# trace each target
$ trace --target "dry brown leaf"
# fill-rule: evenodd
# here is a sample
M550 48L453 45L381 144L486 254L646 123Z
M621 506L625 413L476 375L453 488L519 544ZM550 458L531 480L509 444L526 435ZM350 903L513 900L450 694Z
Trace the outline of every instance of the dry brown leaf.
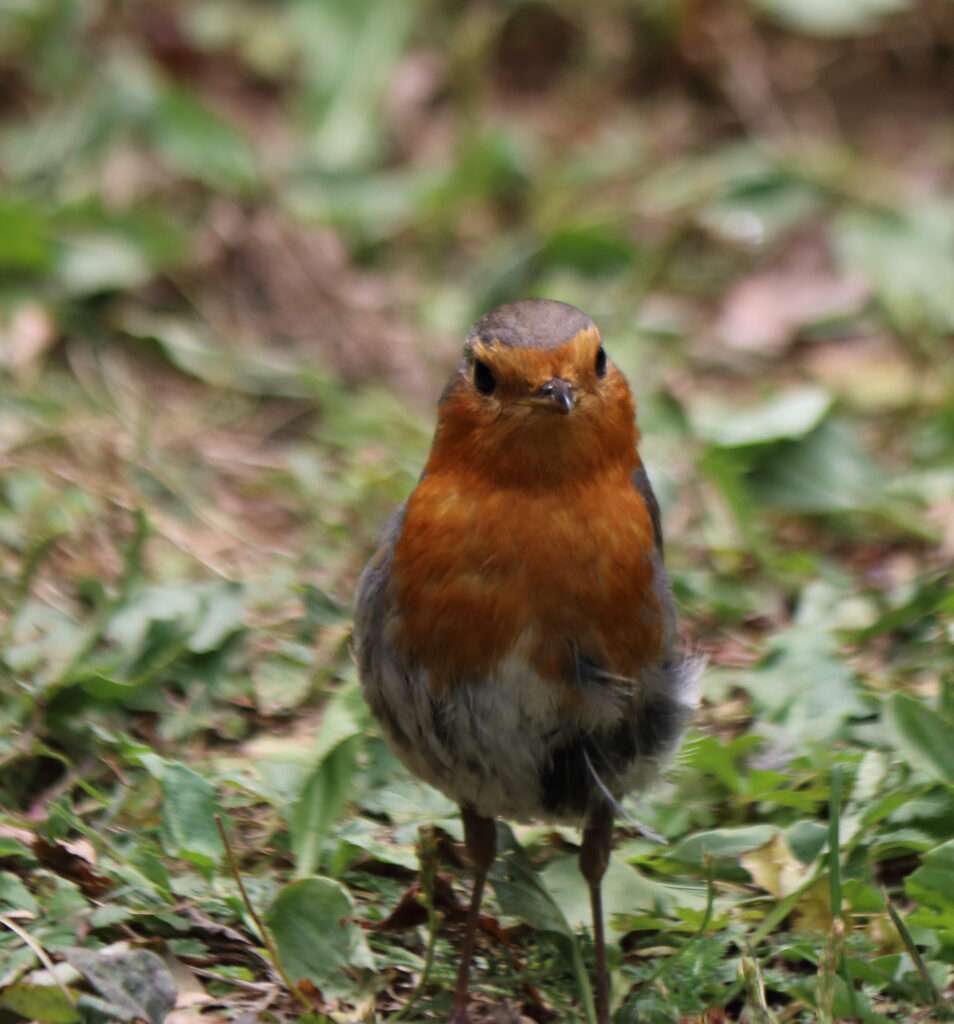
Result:
M780 899L788 895L800 886L808 876L810 869L801 863L793 854L781 834L776 834L770 842L741 856L741 864L752 876L756 884L775 897Z
M906 407L918 398L919 380L914 368L893 343L886 336L848 339L813 345L806 351L804 364L809 374L817 381L855 406L867 410L886 410Z
M725 345L735 350L771 356L781 353L806 324L860 310L870 291L861 277L836 273L828 268L821 257L796 255L791 262L776 268L755 273L739 281L726 296L716 326L716 334Z
M113 887L113 880L95 871L95 851L88 841L82 839L68 843L55 841L50 842L38 836L33 839L32 846L33 851L40 863L58 875L75 883L89 898L97 899Z

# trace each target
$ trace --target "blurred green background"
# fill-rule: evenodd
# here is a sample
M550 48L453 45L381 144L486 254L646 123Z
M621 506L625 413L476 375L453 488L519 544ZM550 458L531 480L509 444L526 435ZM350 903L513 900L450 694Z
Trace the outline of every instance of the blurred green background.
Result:
M954 5L947 0L606 0L602 3L436 0L1 0L0 34L0 1021L136 1020L264 1019L441 1021L447 1016L467 882L453 807L402 772L379 738L361 700L348 648L351 590L388 511L409 492L426 455L436 398L470 321L501 300L547 295L590 312L638 395L644 454L664 509L668 556L689 642L710 658L697 725L665 785L631 805L670 845L655 847L622 822L608 882L617 1023L943 1020L954 988L954 344ZM572 829L504 828L475 982L487 1021L592 1020L582 980L592 957ZM244 903L214 818L222 819L259 922Z

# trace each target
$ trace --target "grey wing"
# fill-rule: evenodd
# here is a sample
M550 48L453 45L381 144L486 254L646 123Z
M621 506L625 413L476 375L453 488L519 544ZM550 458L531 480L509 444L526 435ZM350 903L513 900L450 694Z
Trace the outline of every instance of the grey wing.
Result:
M645 502L652 522L656 547L662 556L664 545L659 504L653 490L645 467L641 463L631 476L633 485L643 498Z
M414 689L410 674L395 650L392 639L396 611L391 583L395 547L402 528L406 506L405 502L392 514L383 530L379 547L364 569L358 583L354 606L353 646L363 690L372 711L394 741L403 746L412 746L416 735L409 736L393 712L394 691Z
M441 742L439 705L431 696L423 672L408 663L396 647L393 638L398 616L391 580L395 547L403 525L405 505L401 505L392 515L383 532L380 546L365 568L359 581L355 598L353 646L365 698L396 753L414 773L441 788L441 776L449 771L448 754Z
M405 512L406 503L402 503L390 517L381 535L379 547L365 567L358 582L354 605L354 646L362 679L371 671L376 658L376 648L384 642L391 603L390 590L390 579L395 545L400 534Z

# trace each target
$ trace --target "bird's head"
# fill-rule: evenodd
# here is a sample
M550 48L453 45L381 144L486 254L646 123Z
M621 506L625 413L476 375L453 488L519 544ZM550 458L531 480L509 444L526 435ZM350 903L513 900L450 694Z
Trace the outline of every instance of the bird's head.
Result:
M587 315L566 303L535 299L503 305L478 320L467 337L462 360L450 378L440 401L437 433L428 466L429 472L441 469L468 470L490 481L526 485L549 483L567 477L581 479L608 465L629 471L635 462L636 427L634 403L625 377L607 356L597 327Z

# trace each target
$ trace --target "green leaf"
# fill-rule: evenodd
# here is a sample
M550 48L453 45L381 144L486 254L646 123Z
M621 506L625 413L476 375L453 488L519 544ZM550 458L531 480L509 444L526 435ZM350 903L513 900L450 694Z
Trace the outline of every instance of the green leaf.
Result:
M332 879L316 876L297 881L283 887L265 915L265 921L275 941L283 967L293 981L309 980L327 996L345 998L361 987L354 970L374 970L375 964L361 929L354 923L354 904L346 888Z
M40 208L16 199L0 199L0 269L11 271L35 271L44 269L51 263L52 251L46 218Z
M203 868L210 868L221 856L224 849L214 820L220 809L214 789L211 783L192 769L178 762L163 762L159 779L162 792L162 835L163 847L169 855L193 861Z
M954 723L921 702L905 694L895 693L888 699L886 707L886 721L897 748L913 762L943 782L954 785Z
M160 957L148 950L108 951L93 952L79 948L66 950L65 956L69 963L84 976L97 993L97 997L81 996L79 1002L86 1018L102 1021L147 1021L151 1024L162 1024L175 1005L177 996L177 987L170 972Z
M333 750L321 759L306 780L301 794L292 809L289 821L293 851L296 858L295 878L301 878L314 873L319 864L323 844L342 811L350 794L360 748L360 737L352 735L338 744Z
M38 1021L44 1024L72 1024L81 1020L75 1005L71 1004L66 995L56 984L42 985L25 982L18 982L0 992L0 1005L27 1020Z
M763 662L755 669L739 679L755 703L770 720L781 725L792 739L801 743L825 743L836 737L850 718L867 714L869 709L858 693L854 674L840 654L838 639L832 631L840 594L825 583L815 582L805 588L792 626L777 633Z
M549 892L523 850L515 840L509 827L498 822L498 856L489 874L498 901L504 913L517 917L537 930L549 932L574 942L574 933L560 905Z
M311 691L315 668L306 660L275 653L264 656L255 663L252 670L252 682L257 707L266 714L273 714L292 711L307 699Z
M718 447L734 448L802 438L817 427L827 415L832 403L832 395L820 388L807 386L779 392L761 404L753 407L727 406L720 402L700 401L690 409L693 428L698 436Z
M311 153L316 163L325 170L356 170L366 166L377 156L383 138L381 102L392 80L393 67L400 56L418 4L410 2L396 4L388 0L348 0L348 3L296 4L296 29L313 45L306 65L310 79L306 87L301 113Z
M19 877L11 872L0 872L0 912L7 912L11 910L22 910L34 915L38 912L38 905L35 898Z
M699 910L705 907L706 895L702 889L694 890L684 887L676 888L650 879L618 857L612 856L602 883L604 909L610 929L621 935L630 929L625 916L650 915L658 917L673 916L677 907ZM577 856L557 857L546 865L541 874L544 887L562 911L571 928L591 927L590 887L581 874Z
M788 827L785 832L785 839L788 846L799 861L806 865L813 863L823 849L828 838L828 832L824 825L818 822L809 820L801 820Z
M399 841L391 827L379 822L374 822L364 817L350 817L335 829L335 840L348 844L363 852L372 859L387 864L394 864L415 872L419 863L413 843Z
M91 232L73 234L63 240L58 259L57 276L61 285L68 294L78 296L128 289L144 284L152 278L154 272L141 248L131 238L116 232Z
M633 242L622 234L615 226L578 224L564 226L552 233L542 245L534 258L535 264L542 270L564 267L572 268L582 274L596 276L624 270L634 264L636 253Z
M861 444L855 431L847 423L828 420L798 443L764 460L752 476L753 491L759 499L789 512L828 513L884 508L888 502L883 475Z
M834 236L838 256L846 269L863 274L874 287L882 309L893 326L904 335L915 336L924 332L949 333L954 327L954 264L950 257L951 236L954 229L954 204L947 200L924 203L907 211L876 212L851 210L836 221Z
M754 825L745 827L717 829L698 833L683 840L668 854L674 859L701 865L707 857L730 859L737 859L739 855L764 846L772 840L779 830L775 825Z
M192 93L180 88L170 87L165 91L155 111L152 130L155 143L160 153L179 172L215 188L231 190L246 190L257 181L257 169L252 150L239 132L228 122L208 108Z
M239 584L228 582L220 582L205 588L201 594L201 607L194 631L188 642L188 649L195 653L205 653L218 649L227 637L239 629L242 623L243 605L243 589Z
M905 893L920 904L910 918L911 923L938 931L948 946L954 946L954 839L933 849L923 856L921 866L905 879Z

